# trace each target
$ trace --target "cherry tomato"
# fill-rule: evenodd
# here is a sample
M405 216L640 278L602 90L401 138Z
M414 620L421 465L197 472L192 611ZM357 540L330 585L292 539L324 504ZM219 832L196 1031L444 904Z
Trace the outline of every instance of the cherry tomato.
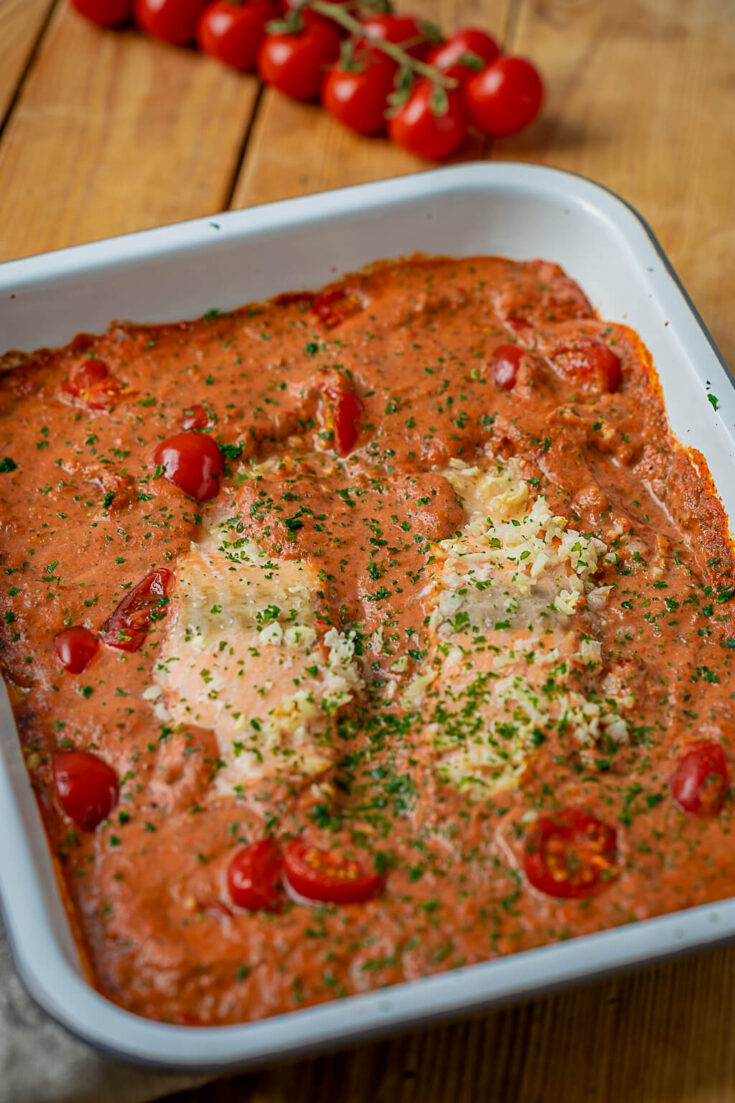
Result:
M594 393L613 393L618 390L622 382L621 360L604 342L592 337L583 335L575 339L573 345L559 348L552 357L553 366L567 381L587 391Z
M359 436L359 420L364 408L364 404L359 396L353 391L341 390L335 387L329 386L325 390L325 395L327 400L328 426L332 429L337 452L342 456L349 454L353 449Z
M459 30L444 43L433 48L426 58L427 63L441 70L448 76L462 82L482 69L500 55L500 49L495 39L488 33L480 29L470 27Z
M539 818L529 829L526 838L524 865L526 876L531 885L544 894L564 899L584 898L600 892L619 871L616 830L580 807L568 807L552 815Z
M310 310L326 328L332 328L363 310L363 304L359 297L343 288L335 288L318 296L311 302Z
M210 413L207 408L200 404L195 404L184 410L183 416L181 422L182 429L187 430L204 429L209 425L210 419Z
M123 390L123 386L110 372L108 365L102 360L95 358L86 358L73 365L61 387L69 394L78 399L91 409L112 409Z
M306 899L325 903L346 904L367 901L379 893L383 883L379 874L365 870L361 862L334 851L327 851L311 845L300 835L290 840L286 847L284 858L284 873L288 884L295 892Z
M540 74L532 63L521 57L501 56L492 62L482 71L471 76L463 86L465 102L472 123L481 133L494 138L507 137L520 131L534 120L540 111L544 95L544 87Z
M385 114L388 104L388 98L393 88L396 66L383 54L366 46L357 49L347 65L342 61L329 70L322 87L321 97L323 106L333 118L354 131L366 135L378 133L384 129L386 123Z
M273 839L265 838L245 846L236 853L228 866L227 875L228 890L233 903L248 910L276 910L281 902L280 879L283 866L283 860L278 847Z
M183 432L166 439L155 448L153 455L153 463L162 468L166 479L176 485L190 497L203 502L211 499L218 493L224 465L222 455L214 440L204 433Z
M420 59L425 58L437 37L434 28L424 20L410 15L376 15L363 20L363 24L368 42L372 38L399 45L409 54Z
M198 21L210 0L134 0L134 15L139 28L155 37L175 45L184 45L194 40Z
M257 64L258 71L263 81L296 100L307 101L315 99L319 93L326 68L338 58L340 47L339 34L330 26L319 24L307 24L304 29L293 34L278 33L266 36L258 51Z
M97 756L86 752L59 752L53 756L51 764L52 778L57 799L63 811L83 830L92 831L102 821L108 817L118 800L118 784L116 774L109 765Z
M72 6L83 16L92 22L103 27L111 27L120 24L132 15L133 7L133 0L71 0Z
M266 35L265 24L277 16L277 8L268 0L248 0L244 3L236 3L229 0L219 0L207 7L199 19L196 34L199 50L241 71L248 71L254 69L258 48Z
M76 674L83 672L96 655L99 649L99 642L95 634L83 626L73 626L63 630L56 635L54 641L54 647L55 653L60 663L68 672Z
M157 569L146 576L131 590L125 596L100 630L100 639L109 646L119 650L131 652L137 651L144 643L152 622L164 616L167 603L167 591L172 573L167 569Z
M467 134L467 120L460 93L457 89L448 90L445 95L438 93L430 81L421 78L414 86L408 99L390 120L388 125L389 135L392 141L416 156L432 160L441 160L449 156L459 148Z
M703 740L692 744L680 758L669 779L669 788L674 801L682 811L703 817L716 817L724 802L729 784L727 763L721 745L713 741Z
M513 389L516 382L520 361L523 355L523 351L518 345L504 344L495 348L492 354L490 369L494 379L498 386L505 390L509 391Z

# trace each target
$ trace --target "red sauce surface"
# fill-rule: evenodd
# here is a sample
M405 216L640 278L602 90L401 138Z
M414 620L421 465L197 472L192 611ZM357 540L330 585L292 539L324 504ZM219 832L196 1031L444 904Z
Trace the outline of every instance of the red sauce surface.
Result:
M599 319L579 288L554 264L483 258L456 261L413 259L357 273L320 295L298 294L189 322L157 326L114 324L104 337L80 336L64 349L8 357L0 383L0 658L27 761L82 947L100 992L139 1015L181 1023L217 1024L258 1018L732 895L735 865L728 769L733 761L733 587L726 518L705 470L672 439L649 356L634 332ZM204 597L201 551L218 524L224 525L233 587L244 573L239 548L257 548L261 574L307 579L299 593L314 638L303 671L282 642L299 617L270 602L233 612ZM273 716L282 725L284 695L328 677L337 632L358 678L341 701L317 699L305 750L293 751L284 727L259 758L258 743ZM223 472L210 446L197 479L176 483L161 444L183 433L206 434L221 450ZM504 478L510 495L479 511L470 548L468 487L484 476ZM91 754L104 791L68 793L87 761L69 752ZM256 725L235 707L249 693L265 710ZM544 555L512 553L513 539L542 542ZM186 650L190 692L176 682Z

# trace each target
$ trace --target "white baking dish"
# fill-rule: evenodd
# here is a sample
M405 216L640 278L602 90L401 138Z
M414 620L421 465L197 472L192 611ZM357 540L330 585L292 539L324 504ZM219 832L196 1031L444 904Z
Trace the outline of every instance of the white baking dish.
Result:
M684 443L702 451L730 516L735 516L734 452L735 398L725 366L647 226L624 202L591 182L553 169L504 163L465 166L318 195L132 235L0 266L0 351L64 344L79 331L102 331L112 317L160 321L198 315L210 308L226 309L282 291L317 287L336 275L374 260L418 251L458 255L486 253L557 261L580 283L605 318L626 322L638 331L654 356L675 432ZM525 997L573 981L735 937L735 899L690 910L255 1023L229 1027L193 1028L153 1023L123 1011L95 992L85 981L55 881L41 820L29 785L8 703L0 688L0 889L4 917L17 965L31 995L58 1021L87 1041L121 1057L160 1065L221 1070L259 1063ZM716 410L708 399L708 391L720 401Z

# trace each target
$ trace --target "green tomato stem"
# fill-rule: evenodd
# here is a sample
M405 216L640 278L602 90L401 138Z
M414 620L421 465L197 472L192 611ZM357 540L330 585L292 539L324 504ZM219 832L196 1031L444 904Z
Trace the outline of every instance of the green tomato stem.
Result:
M434 84L447 89L454 89L459 85L457 80L447 76L438 69L423 62L409 54L395 43L388 42L366 31L362 23L340 5L324 0L305 0L299 9L308 8L339 24L353 35L367 40L373 48L380 50L395 61L402 69L408 69L429 80Z

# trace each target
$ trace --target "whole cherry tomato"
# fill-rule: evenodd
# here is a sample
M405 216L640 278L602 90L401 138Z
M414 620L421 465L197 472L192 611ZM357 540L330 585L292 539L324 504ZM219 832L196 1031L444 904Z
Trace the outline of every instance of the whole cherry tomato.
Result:
M116 774L109 765L97 756L86 752L71 751L58 753L53 756L51 763L52 778L57 799L64 812L83 830L92 831L100 822L108 817L118 800L118 784Z
M500 49L495 39L488 33L480 29L469 27L455 32L446 42L433 48L426 58L427 63L443 71L446 75L462 82L482 69L500 55Z
M497 347L493 350L490 367L493 377L498 386L505 390L509 391L514 388L521 359L524 351L518 345L505 344Z
M616 830L580 807L567 807L552 815L540 817L528 830L525 843L524 870L531 885L544 894L563 899L576 899L590 896L600 892L619 871Z
M165 440L156 447L153 454L153 462L162 469L166 479L176 485L190 497L200 501L206 501L214 497L219 492L220 480L224 467L222 455L214 440L206 434L195 432L183 432Z
M265 24L277 16L277 8L268 0L247 0L243 3L236 3L229 0L219 0L207 7L199 19L196 34L199 50L241 71L248 71L254 69L258 48L266 35Z
M284 872L287 883L297 894L309 900L325 903L345 904L363 902L375 896L381 891L383 880L379 874L365 869L361 862L336 851L327 851L311 845L301 835L288 841L284 857Z
M210 0L134 0L134 14L136 22L141 29L155 37L175 45L184 45L194 40L198 21Z
M71 0L72 6L83 16L92 22L103 27L111 27L122 23L132 15L133 7L133 0Z
M227 872L227 881L229 894L234 904L248 910L275 910L279 907L281 900L280 878L283 867L283 860L276 842L270 838L265 838L245 846L237 852L229 864Z
M321 97L323 106L333 118L354 131L366 135L378 133L384 129L386 124L385 114L388 104L388 98L393 88L396 66L386 55L369 47L358 47L348 62L341 61L328 72L322 87Z
M501 56L489 64L486 68L470 77L463 86L465 102L472 123L484 135L495 138L501 138L515 134L531 123L541 110L544 94L544 87L539 72L532 63L521 57Z
M363 26L367 34L367 39L376 38L401 46L408 54L420 59L425 58L438 36L435 28L425 20L409 15L375 15L363 20Z
M77 674L83 672L99 651L99 641L95 634L83 626L74 626L62 630L55 636L54 645L55 654L63 668L71 673Z
M263 81L296 100L310 101L318 96L327 67L338 58L340 47L340 38L336 30L325 24L307 24L303 29L295 33L282 33L267 35L259 48L257 60L258 71Z
M573 345L563 347L557 350L551 358L554 369L567 381L590 393L615 393L622 383L621 359L603 342L592 336L582 335L575 340Z
M682 811L702 817L716 816L724 802L729 784L727 764L722 746L715 741L703 740L692 744L680 758L669 779L669 786L672 797Z
M391 140L414 155L428 160L442 160L456 151L462 143L467 133L467 120L460 93L456 88L448 91L438 90L429 80L421 79L414 86L407 100L389 121L388 129Z
M167 603L167 592L171 576L169 569L161 568L148 574L131 590L125 596L102 627L99 634L104 643L113 648L129 652L137 651L145 641L152 622L164 616Z

